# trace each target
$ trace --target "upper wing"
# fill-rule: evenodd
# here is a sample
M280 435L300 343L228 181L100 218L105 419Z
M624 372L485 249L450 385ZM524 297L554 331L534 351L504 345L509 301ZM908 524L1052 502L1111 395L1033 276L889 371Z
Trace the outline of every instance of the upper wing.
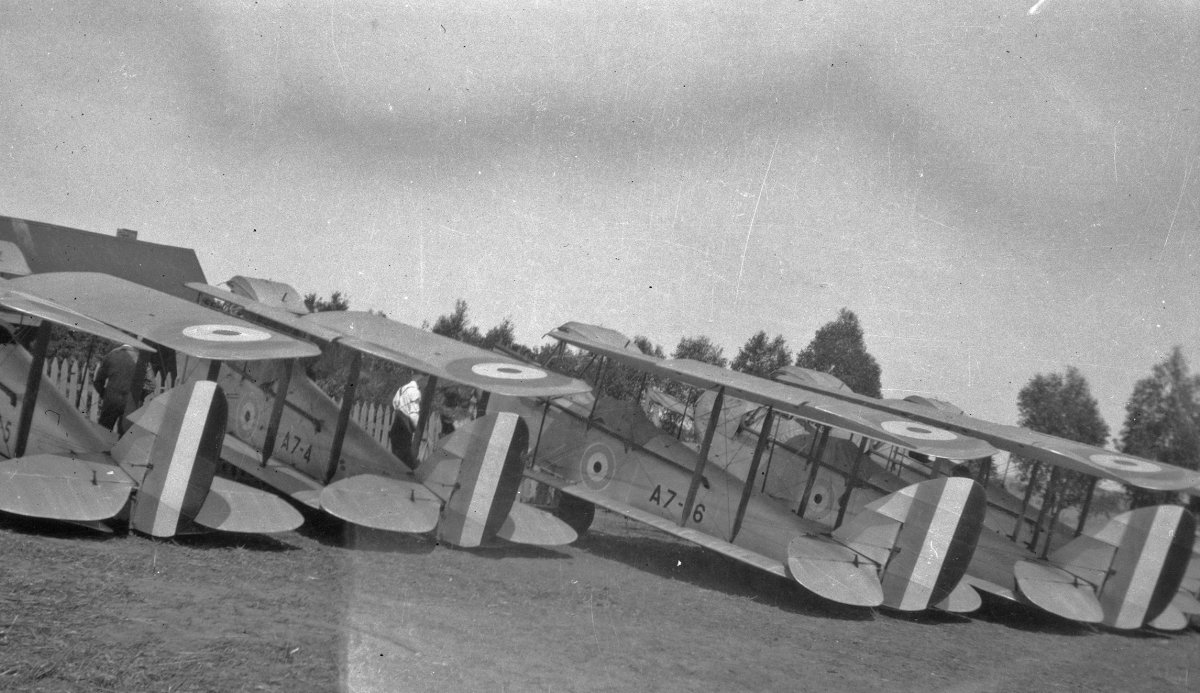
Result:
M257 360L299 358L319 355L320 351L315 346L268 331L232 317L214 315L213 311L190 302L113 276L98 273L63 272L30 275L9 281L10 285L22 292L63 305L113 326L197 358L221 360Z
M0 292L0 307L59 324L74 330L84 331L115 342L128 344L145 351L154 351L153 348L127 334L55 302L13 289L7 289Z
M588 392L590 388L586 383L439 335L398 322L377 314L359 311L326 311L299 316L246 297L204 284L190 283L187 287L234 305L258 317L322 342L339 344L434 376L502 395L552 397Z
M690 359L661 359L642 353L629 338L611 329L570 321L549 333L550 337L610 358L639 370L704 389L725 388L727 395L774 408L820 424L827 425L906 449L960 460L988 456L996 452L990 447L947 431L925 427L916 431L910 421L894 421L871 410L814 392L807 392L776 382ZM931 449L930 442L939 443Z
M652 370L662 363L662 359L645 354L627 337L611 329L577 322L568 322L547 334L555 339L613 359L617 361L641 370Z
M1189 470L1127 454L1123 454L1019 427L993 423L956 412L956 408L940 402L936 404L901 400L881 400L859 395L848 390L822 389L810 382L784 377L785 381L804 391L818 393L917 422L979 438L1003 450L1031 459L1090 475L1153 490L1182 490L1200 485L1200 472Z
M346 337L340 342L375 356L420 369L434 376L502 395L554 397L589 392L591 387L584 382L571 378L445 337L422 330L372 313L353 311L326 311L308 315L303 320L340 332Z

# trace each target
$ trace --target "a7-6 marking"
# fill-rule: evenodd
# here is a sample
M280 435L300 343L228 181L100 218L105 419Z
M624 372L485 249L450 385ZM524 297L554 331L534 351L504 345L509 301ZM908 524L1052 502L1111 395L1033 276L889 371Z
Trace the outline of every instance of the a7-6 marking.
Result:
M649 502L664 508L670 508L671 505L679 495L677 492L669 488L664 488L660 485L656 485L649 498ZM697 523L702 521L704 516L705 508L703 504L696 504L693 508L691 520ZM676 504L682 508L684 502L680 501Z

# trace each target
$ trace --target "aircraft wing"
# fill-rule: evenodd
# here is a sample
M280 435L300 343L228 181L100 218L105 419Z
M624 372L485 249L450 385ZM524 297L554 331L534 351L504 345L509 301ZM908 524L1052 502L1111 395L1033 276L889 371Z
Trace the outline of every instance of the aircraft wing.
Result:
M558 489L563 492L629 518L656 528L749 565L785 578L790 577L783 563L694 529L682 527L677 523L613 499L580 483L570 483L550 474L528 468L524 473L527 477Z
M191 302L110 275L81 272L56 272L30 275L9 281L9 286L41 299L52 301L148 340L195 357L205 359L242 361L298 358L320 355L316 346L268 331L238 319L222 315Z
M632 340L617 331L602 327L578 322L569 322L551 331L546 335L566 343L613 359L636 369L653 371L664 360L643 353Z
M978 438L1000 449L1031 459L1089 475L1152 490L1183 490L1200 485L1200 472L1189 470L1127 454L1120 453L1015 426L994 423L955 412L957 408L920 401L874 399L845 390L820 389L812 383L787 378L783 380L806 392L814 392L923 424Z
M374 356L415 368L433 376L502 395L525 397L556 397L589 392L591 387L585 382L545 370L539 367L395 321L374 313L355 311L326 311L306 315L302 321L336 331L345 336L338 342Z
M188 282L185 286L207 296L235 306L250 314L297 333L305 337L314 339L323 343L331 343L345 337L342 333L305 319L300 315L281 308L270 306L259 301L221 288L198 282Z
M123 332L62 305L18 290L8 289L0 293L0 307L59 324L71 329L87 332L111 341L128 344L144 351L155 351L151 347Z
M778 409L817 423L843 429L872 439L929 455L957 459L970 459L989 456L996 451L984 443L945 430L916 426L910 421L904 421L815 392L804 392L776 382L689 359L662 359L644 354L627 336L608 328L576 322L569 322L548 333L550 337L607 357L639 370L679 381L706 390L724 386L728 395ZM849 391L839 379L817 373L812 382Z
M837 428L878 441L904 448L922 450L923 441L912 430L883 420L873 412L846 402L747 374L688 359L668 359L656 363L656 373L703 389L725 388L727 395L774 408L817 423ZM945 434L947 443L961 437L947 431L941 431L937 435Z

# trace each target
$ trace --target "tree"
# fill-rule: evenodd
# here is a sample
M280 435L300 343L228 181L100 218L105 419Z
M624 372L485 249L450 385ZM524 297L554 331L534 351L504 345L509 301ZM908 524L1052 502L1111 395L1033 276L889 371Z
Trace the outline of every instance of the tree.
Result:
M791 353L782 335L777 335L773 340L769 340L765 331L760 331L749 339L736 356L732 363L732 369L738 371L765 378L769 378L777 371L791 362Z
M1074 367L1067 367L1065 373L1037 374L1018 393L1018 425L1037 431L1096 446L1103 446L1108 439L1109 427L1100 415L1097 401L1091 394L1086 378ZM1051 527L1063 509L1082 504L1090 493L1095 477L1059 468L1049 473L1040 465L1031 460L1014 456L1021 478L1034 493L1042 493L1045 512L1051 513ZM1056 481L1051 493L1046 497L1050 475L1055 475Z
M673 353L672 358L680 359L685 358L712 364L724 368L729 363L723 355L723 348L714 345L707 336L694 336L681 338Z
M877 398L881 396L881 369L874 357L867 352L863 331L855 313L846 308L841 308L836 319L826 324L816 331L814 338L797 356L795 365L835 375L855 392Z
M314 293L306 294L304 298L304 304L310 313L314 312L335 311L344 311L349 309L349 297L338 291L334 291L327 300L320 298Z
M1192 375L1180 347L1176 346L1164 360L1153 367L1150 376L1138 381L1126 406L1126 419L1121 433L1119 449L1123 452L1195 470L1200 460L1200 375ZM1177 501L1177 494L1151 491L1129 487L1127 491L1132 507ZM1193 497L1190 501L1194 510L1200 510L1200 503Z
M471 325L467 317L468 309L467 303L464 299L458 298L455 303L454 311L448 315L441 315L435 321L431 329L433 333L478 346L484 340L477 326Z

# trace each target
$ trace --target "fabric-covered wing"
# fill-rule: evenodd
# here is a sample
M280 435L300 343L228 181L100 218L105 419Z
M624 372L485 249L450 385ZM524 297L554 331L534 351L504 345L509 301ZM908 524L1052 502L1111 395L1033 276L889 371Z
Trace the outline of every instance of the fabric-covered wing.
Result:
M62 325L70 329L82 331L119 343L125 343L144 351L155 351L151 347L121 331L58 303L17 290L9 289L0 293L0 305L4 308Z
M317 347L261 328L236 318L219 314L196 304L122 279L99 273L63 272L30 275L9 281L10 285L23 292L64 305L113 326L197 358L221 360L255 360L299 358L320 355Z
M371 313L355 311L327 311L308 315L301 320L340 332L346 337L338 342L375 356L416 368L437 377L498 394L523 397L555 397L587 392L591 389L586 383L442 336L435 334Z
M998 448L1024 457L1090 475L1153 490L1182 490L1200 485L1200 473L1131 455L1119 453L1014 426L998 424L955 412L951 408L920 402L901 400L879 400L844 390L822 389L811 383L787 379L788 383L801 390L826 395L913 421L981 439Z
M525 476L558 489L563 492L634 520L638 521L727 556L741 562L785 578L789 577L786 567L780 562L691 528L680 527L677 523L662 517L637 509L613 499L582 484L565 482L557 477L539 471L526 469Z

